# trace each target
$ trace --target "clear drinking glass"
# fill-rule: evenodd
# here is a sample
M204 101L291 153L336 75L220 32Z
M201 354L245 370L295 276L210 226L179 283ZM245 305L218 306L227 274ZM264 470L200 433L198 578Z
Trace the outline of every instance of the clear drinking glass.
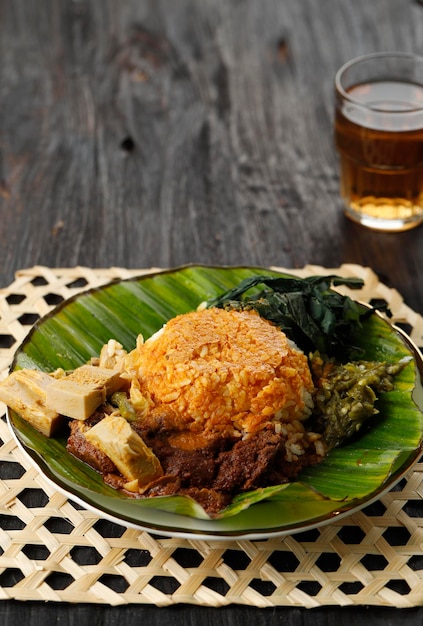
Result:
M376 53L355 59L345 64L336 74L335 141L340 160L340 174L341 194L344 201L346 216L367 227L382 231L400 231L412 228L423 222L423 57L405 53Z

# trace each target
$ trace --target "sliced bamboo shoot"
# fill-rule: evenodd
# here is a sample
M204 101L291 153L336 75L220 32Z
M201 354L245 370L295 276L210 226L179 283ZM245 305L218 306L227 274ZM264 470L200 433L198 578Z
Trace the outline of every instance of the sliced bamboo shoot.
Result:
M159 460L153 452L123 417L118 414L112 414L104 418L84 434L87 440L99 449L110 458L128 482L138 480L140 487L163 475L163 471Z
M54 381L47 389L46 405L60 413L74 419L83 420L87 419L108 397L122 386L124 382L120 377L119 371L99 367L91 365L83 365L67 376Z
M54 383L55 379L43 372L38 370L22 369L11 373L7 378L0 383L0 400L21 416L25 420L32 424L36 429L46 436L49 437L53 435L63 420L62 416L55 410L46 406L46 391L50 385Z

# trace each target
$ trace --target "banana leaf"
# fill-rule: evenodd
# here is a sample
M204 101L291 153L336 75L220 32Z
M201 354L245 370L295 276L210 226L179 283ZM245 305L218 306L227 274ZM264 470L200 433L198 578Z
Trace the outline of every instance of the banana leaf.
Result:
M20 445L49 480L71 498L109 518L133 526L170 534L198 534L209 537L234 536L258 537L295 531L328 522L335 516L346 514L363 506L394 485L419 457L422 445L423 395L421 380L422 357L404 334L375 313L367 318L354 340L364 351L364 359L396 362L405 357L413 357L396 378L395 389L382 395L378 401L378 414L360 436L338 449L333 450L321 464L303 471L296 482L257 490L240 495L215 519L210 519L199 504L184 496L172 496L133 500L104 484L99 474L66 452L66 434L48 440L12 411L8 412L9 422ZM12 369L25 367L51 371L59 367L72 370L100 352L101 346L111 338L117 339L128 350L133 349L139 332L146 338L153 334L171 317L197 308L201 302L212 300L244 279L256 275L281 275L276 272L252 267L227 267L187 266L181 268L114 282L105 286L81 293L60 305L37 323L16 353Z

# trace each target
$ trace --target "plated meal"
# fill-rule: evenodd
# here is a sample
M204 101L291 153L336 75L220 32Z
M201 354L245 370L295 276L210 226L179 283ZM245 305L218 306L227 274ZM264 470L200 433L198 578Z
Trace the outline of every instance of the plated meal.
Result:
M374 497L417 458L421 443L421 383L414 350L381 315L331 288L341 285L359 289L360 281L331 276L300 279L254 268L204 268L196 266L116 283L76 297L38 323L17 354L11 373L0 385L0 399L10 407L9 419L19 442L48 477L87 504L132 524L161 529L170 525L198 533L281 532L328 518Z

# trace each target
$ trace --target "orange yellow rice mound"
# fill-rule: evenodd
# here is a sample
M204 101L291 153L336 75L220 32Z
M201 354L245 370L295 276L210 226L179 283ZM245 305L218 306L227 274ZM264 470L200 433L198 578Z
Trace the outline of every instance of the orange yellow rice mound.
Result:
M297 433L304 432L301 422L310 416L314 388L307 358L286 336L280 329L253 311L228 311L216 308L211 308L180 315L172 319L157 333L145 342L139 341L136 349L126 357L126 370L132 380L131 398L136 405L138 399L145 403L144 415L147 420L158 413L168 415L172 422L172 429L184 433L201 434L201 439L218 436L233 436L246 439L271 425L277 433L291 423ZM184 446L181 438L179 445Z

